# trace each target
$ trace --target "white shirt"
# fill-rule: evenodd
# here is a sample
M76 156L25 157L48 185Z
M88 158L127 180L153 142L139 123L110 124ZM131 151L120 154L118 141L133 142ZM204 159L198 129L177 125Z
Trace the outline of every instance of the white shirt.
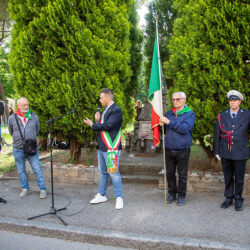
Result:
M108 109L114 102L113 101L110 105L105 108L104 113L105 111L105 114Z
M232 115L235 114L236 115L235 118L236 117L239 110L237 112L233 112L231 108L230 109L230 114L232 119L234 117Z

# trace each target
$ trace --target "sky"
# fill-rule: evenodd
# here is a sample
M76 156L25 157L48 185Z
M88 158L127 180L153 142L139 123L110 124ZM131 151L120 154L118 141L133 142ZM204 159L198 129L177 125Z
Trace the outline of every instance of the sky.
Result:
M151 1L149 0L147 2L146 0L146 4L145 2L138 10L139 20L139 27L143 28L141 27L146 26L146 21L144 17L146 13L147 15L148 11L148 7L147 7L149 2Z

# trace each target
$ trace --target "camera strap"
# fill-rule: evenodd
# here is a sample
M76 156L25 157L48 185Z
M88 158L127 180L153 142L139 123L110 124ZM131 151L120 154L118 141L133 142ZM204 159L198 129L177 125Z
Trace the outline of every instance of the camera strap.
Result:
M22 135L19 123L17 119L17 115L15 114L14 114L16 121L19 131L20 134L24 144L25 141L23 135Z

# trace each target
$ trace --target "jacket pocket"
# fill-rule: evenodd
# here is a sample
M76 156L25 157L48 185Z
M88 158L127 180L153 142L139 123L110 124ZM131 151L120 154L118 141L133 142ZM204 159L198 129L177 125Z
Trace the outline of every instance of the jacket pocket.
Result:
M242 159L248 159L249 157L249 148L248 144L242 144Z

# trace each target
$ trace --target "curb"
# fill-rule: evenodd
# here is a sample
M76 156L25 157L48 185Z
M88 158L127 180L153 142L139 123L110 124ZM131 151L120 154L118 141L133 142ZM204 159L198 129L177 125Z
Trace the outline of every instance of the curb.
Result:
M22 219L4 218L0 218L0 229L6 231L10 231L18 233L22 233L45 237L54 238L79 242L83 242L113 246L118 246L127 248L144 249L205 249L209 248L216 249L250 249L250 244L230 243L198 239L190 238L161 236L140 234L125 232L106 230L101 230L89 228L83 228L72 226L68 226L66 227L59 224L49 223L30 221Z

